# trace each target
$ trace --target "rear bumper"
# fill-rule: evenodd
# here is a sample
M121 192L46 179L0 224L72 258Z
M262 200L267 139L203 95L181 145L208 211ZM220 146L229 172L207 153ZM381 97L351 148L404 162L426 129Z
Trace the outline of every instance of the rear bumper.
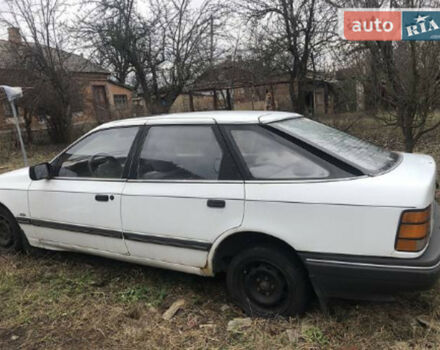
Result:
M436 203L434 210L435 216L435 224L428 247L422 256L412 259L373 257L362 257L350 255L299 253L307 268L311 282L319 296L329 298L333 297L363 299L376 299L388 295L406 291L424 290L432 287L440 276L440 220L439 207Z

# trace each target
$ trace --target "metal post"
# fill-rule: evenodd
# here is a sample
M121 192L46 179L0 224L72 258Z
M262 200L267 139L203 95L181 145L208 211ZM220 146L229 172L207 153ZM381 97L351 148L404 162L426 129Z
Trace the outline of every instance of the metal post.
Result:
M10 101L10 105L12 110L16 126L20 144L23 156L24 164L26 168L28 165L28 161L26 152L22 136L18 118L16 106L14 101Z

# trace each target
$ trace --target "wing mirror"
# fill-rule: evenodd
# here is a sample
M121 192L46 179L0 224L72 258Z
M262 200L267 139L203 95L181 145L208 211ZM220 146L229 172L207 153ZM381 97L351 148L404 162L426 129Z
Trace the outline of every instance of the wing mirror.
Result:
M29 172L30 178L35 181L38 180L46 179L50 179L51 177L51 165L48 163L42 163L37 165L30 167Z

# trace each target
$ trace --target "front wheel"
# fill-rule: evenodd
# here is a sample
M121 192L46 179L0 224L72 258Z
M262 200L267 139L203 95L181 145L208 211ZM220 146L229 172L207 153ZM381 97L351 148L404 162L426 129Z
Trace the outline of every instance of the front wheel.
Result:
M0 251L7 252L18 251L21 247L21 238L20 229L13 215L9 211L2 207L0 207Z
M282 249L271 247L255 246L239 253L234 257L229 265L227 273L227 284L228 290L233 299L239 304L249 316L274 317L278 315L289 316L301 314L305 311L309 298L309 284L304 269L297 260L290 256Z

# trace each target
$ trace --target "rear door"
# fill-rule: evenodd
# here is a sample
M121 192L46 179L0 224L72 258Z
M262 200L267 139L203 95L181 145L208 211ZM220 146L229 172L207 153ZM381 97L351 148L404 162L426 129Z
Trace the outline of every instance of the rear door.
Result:
M127 254L127 249L122 238L121 212L121 194L126 181L124 173L129 158L129 154L139 129L138 127L124 127L101 130L87 136L72 146L59 157L54 165L55 177L49 180L32 181L29 191L29 202L31 218L31 222L39 239L44 243L50 245L70 248L89 249L121 254Z
M127 183L122 196L122 220L124 236L130 255L142 258L162 261L174 264L202 267L206 264L208 251L216 238L224 232L241 225L244 212L244 183L216 126L210 119L199 124L167 125L156 125L152 120L147 127L146 137L141 145L131 178Z

